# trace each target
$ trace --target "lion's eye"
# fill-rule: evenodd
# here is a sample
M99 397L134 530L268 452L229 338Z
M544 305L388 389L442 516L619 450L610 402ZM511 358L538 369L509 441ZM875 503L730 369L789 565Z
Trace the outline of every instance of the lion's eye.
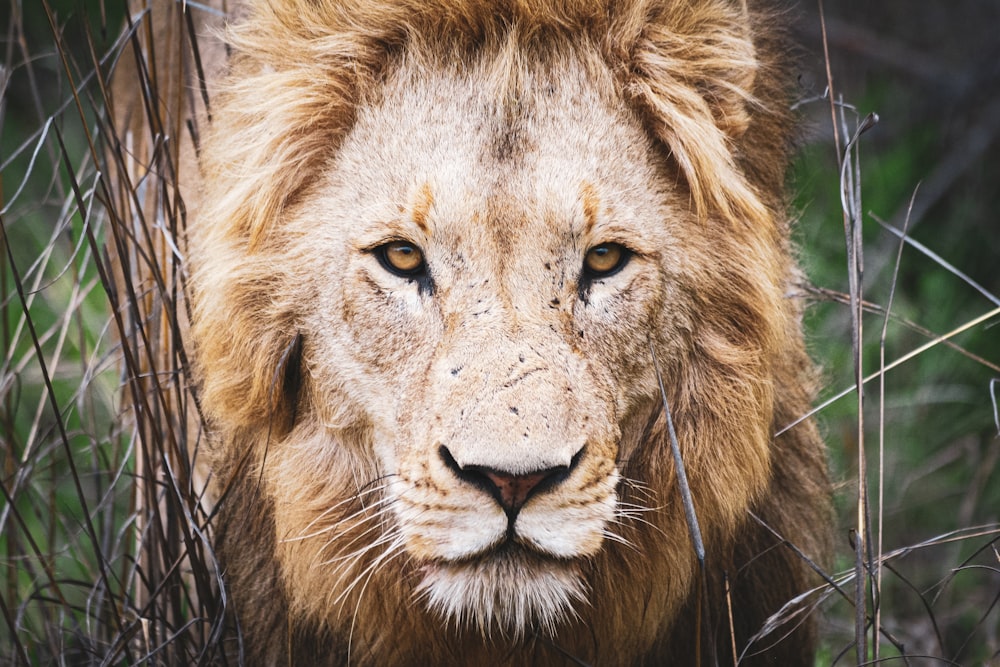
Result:
M593 247L588 251L584 259L584 267L586 275L591 278L597 278L609 276L620 270L629 260L631 253L622 245L615 243L605 243Z
M376 254L384 268L392 273L404 277L412 277L423 272L426 268L423 252L414 244L404 241L394 241L376 248Z

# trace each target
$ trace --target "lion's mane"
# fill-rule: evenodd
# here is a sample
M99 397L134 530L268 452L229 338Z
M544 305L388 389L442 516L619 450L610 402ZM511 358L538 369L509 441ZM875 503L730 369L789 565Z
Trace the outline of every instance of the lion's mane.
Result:
M822 445L810 420L774 435L810 409L813 369L804 349L783 189L794 123L788 111L790 66L779 14L728 0L336 0L258 0L229 31L231 72L212 101L212 130L201 152L199 203L190 227L197 380L209 429L214 493L220 502L215 540L248 657L254 662L284 664L559 664L567 654L592 664L691 664L693 656L715 654L726 665L782 605L809 587L811 573L801 554L820 561L827 550L828 496ZM401 519L381 512L394 472L373 451L380 438L359 369L335 366L322 342L319 309L335 304L338 316L367 323L372 305L342 304L317 272L316 202L354 172L335 161L359 140L351 134L372 110L400 103L441 70L459 78L463 70L506 125L508 143L494 146L496 161L517 162L518 122L544 123L526 113L540 80L550 81L553 100L593 98L636 125L619 133L651 166L648 174L621 176L654 179L655 205L677 212L669 237L668 291L652 292L649 331L601 342L634 384L616 388L595 372L595 395L621 395L617 437L606 436L620 480L612 491L619 538L580 548L570 570L495 561L482 571L481 609L450 608L445 583L428 593L424 568L440 558L414 559L393 526ZM689 538L649 345L656 351L707 552L702 576ZM807 664L813 651L813 622L796 622L749 648L747 660L793 629L767 656L777 664ZM402 333L370 326L372 342L349 359L405 369L411 354L399 351ZM530 585L563 592L565 599L506 605ZM438 201L418 187L410 217L418 222ZM538 580L519 580L529 570Z

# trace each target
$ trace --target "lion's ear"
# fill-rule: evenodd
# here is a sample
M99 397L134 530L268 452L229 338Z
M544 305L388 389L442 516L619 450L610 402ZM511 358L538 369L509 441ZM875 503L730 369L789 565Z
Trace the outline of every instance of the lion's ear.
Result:
M629 44L625 61L619 69L624 75L623 90L643 116L651 133L666 146L688 183L694 205L701 215L714 213L728 219L756 222L769 218L768 213L737 165L734 146L751 124L753 111L760 106L754 95L754 86L760 65L753 39L750 21L737 2L731 0L697 4L679 2L663 3L642 22L634 22L635 35L625 38Z
M297 333L281 356L275 375L275 398L272 402L276 413L280 415L283 431L289 430L294 426L298 413L304 378L302 366L303 338L302 333ZM277 385L280 377L280 387Z
M280 437L293 427L308 384L302 361L304 340L299 331L296 297L286 286L293 283L282 265L274 258L234 251L235 242L225 239L225 231L206 225L198 240L205 254L191 263L192 282L199 286L192 294L193 307L192 338L196 341L195 368L202 410L213 427L231 433L248 427Z

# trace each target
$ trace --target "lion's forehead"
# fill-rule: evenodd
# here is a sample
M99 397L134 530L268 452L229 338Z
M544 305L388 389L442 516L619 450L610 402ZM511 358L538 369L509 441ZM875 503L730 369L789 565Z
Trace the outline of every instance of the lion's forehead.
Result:
M498 95L497 83L481 72L449 69L396 72L377 101L362 107L333 164L331 189L372 214L359 218L356 211L342 221L351 235L381 234L387 222L398 218L433 237L434 243L461 249L465 258L507 258L515 248L520 256L550 254L555 260L566 250L584 251L588 233L601 234L601 224L637 229L660 212L662 194L654 189L656 158L642 126L625 105L580 72L585 65L568 60L560 64L563 73L535 72L504 95ZM485 263L494 275L504 268Z

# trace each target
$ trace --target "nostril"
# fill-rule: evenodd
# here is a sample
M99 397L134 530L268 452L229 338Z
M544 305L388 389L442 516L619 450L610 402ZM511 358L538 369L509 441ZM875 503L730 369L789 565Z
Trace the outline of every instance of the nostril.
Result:
M453 471L458 477L483 489L494 497L512 520L526 502L534 495L563 481L576 466L582 455L582 449L575 455L568 466L558 466L540 470L514 473L483 465L460 465L445 446L440 446L439 454L447 467Z

